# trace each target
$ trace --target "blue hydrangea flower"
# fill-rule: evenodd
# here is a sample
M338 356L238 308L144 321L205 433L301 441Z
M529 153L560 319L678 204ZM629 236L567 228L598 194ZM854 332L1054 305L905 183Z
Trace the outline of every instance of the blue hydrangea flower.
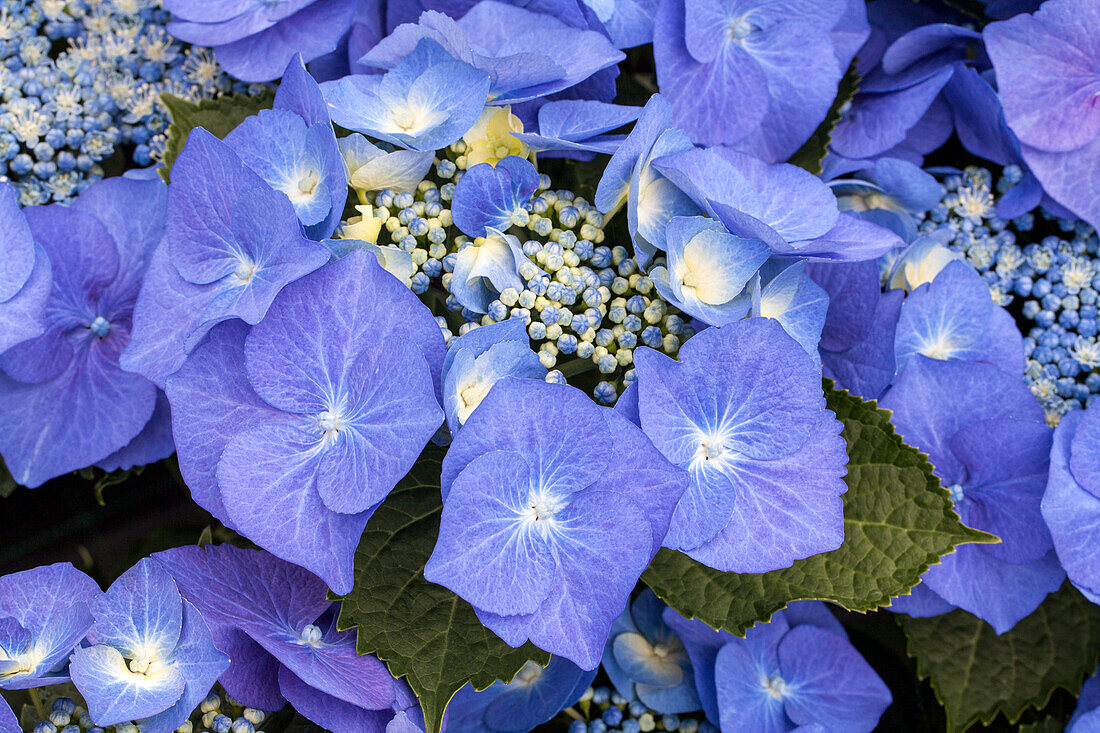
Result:
M210 2L206 0L164 0L163 4L175 17L167 26L172 35L188 43L214 48L220 66L238 79L249 82L262 82L277 79L295 54L300 53L307 62L334 51L351 26L355 15L357 0L289 0L278 2L267 0L232 0L228 2Z
M251 324L260 322L280 288L328 262L330 249L305 237L294 207L285 194L274 190L239 158L228 145L202 128L195 128L173 166L164 239L153 254L134 311L134 333L121 361L125 369L144 375L161 387L217 322L238 318Z
M768 280L757 278L752 289L752 315L777 320L787 334L796 340L811 357L816 364L820 364L818 345L824 325L829 304L829 295L815 283L806 270L808 262L797 262L786 267Z
M450 343L442 371L443 404L448 428L455 435L497 381L506 376L539 379L545 378L546 370L536 353L531 350L525 322L521 319L512 318L505 321L473 329Z
M653 167L693 200L705 213L721 221L732 234L763 240L777 257L795 258L855 260L871 259L902 245L902 240L890 230L866 221L849 212L840 212L834 195L827 185L807 171L789 164L768 165L759 160L724 147L686 149L653 160Z
M649 272L655 287L664 299L681 310L709 325L718 326L738 320L748 314L752 301L745 287L771 254L766 243L756 239L731 235L720 222L704 217L673 217L666 227L666 248L667 266L656 266Z
M625 58L602 33L573 27L551 15L492 0L481 0L456 20L438 11L426 11L417 22L400 25L366 54L361 62L385 69L397 68L425 38L436 42L453 58L480 69L492 79L487 95L492 104L503 105L539 98L574 87L600 71L612 67Z
M563 657L553 656L545 668L529 661L509 683L497 681L483 691L475 692L468 684L458 691L448 705L444 725L445 730L480 731L491 731L495 733L525 733L550 720L562 710L574 704L584 693L596 676L596 670L585 671Z
M633 129L609 161L598 185L594 199L595 206L605 214L613 214L625 203L628 207L628 228L639 264L644 266L657 250L665 249L666 225L675 216L691 217L703 212L687 193L661 174L651 163L657 158L692 149L691 142L683 131L672 127L672 108L662 95L654 94L643 109Z
M369 516L412 465L443 420L437 394L444 347L440 329L428 310L402 283L381 268L373 254L359 250L288 286L276 297L266 318L250 331L238 322L224 325L192 355L166 387L173 410L180 468L197 502L262 547L321 576L337 594L351 591L354 550Z
M695 142L708 145L729 144L770 162L785 161L807 140L827 114L845 70L869 31L862 3L810 0L783 3L725 0L661 0L655 19L654 56L659 87L674 107L676 125L686 131ZM856 34L854 39L837 36L836 32Z
M926 592L896 599L891 608L917 616L942 613L944 603L960 607L987 621L1000 634L1034 610L1047 594L1057 589L1066 577L1054 552L1050 534L1038 511L1048 473L1051 438L1042 410L1018 374L1010 374L987 364L935 360L919 355L911 357L880 404L893 412L892 421L905 442L928 454L937 476L950 493L955 509L965 524L996 535L1003 541L999 544L963 545L921 576Z
M385 75L353 75L321 85L333 121L342 127L363 133L403 148L424 151L438 150L458 140L477 120L484 106L490 83L489 75L453 57L435 41L425 37Z
M243 163L255 172L273 188L287 194L309 239L321 240L332 235L341 219L348 193L344 166L320 88L307 70L297 54L287 67L274 101L274 107L247 118L224 138Z
M638 405L641 427L665 457L691 474L691 483L676 507L664 544L720 571L763 572L789 566L794 560L838 548L843 539L842 500L847 455L839 421L825 408L818 369L806 351L772 319L752 318L717 328L705 329L681 346L679 363L649 348L636 348L634 358L638 377Z
M485 227L485 234L462 246L455 257L449 291L463 307L477 313L487 313L490 304L497 299L501 292L509 288L522 292L526 286L520 274L521 265L535 266L523 253L518 238L491 227Z
M444 459L442 474L444 505L438 540L424 572L427 580L447 586L473 605L481 622L513 647L527 640L590 671L598 665L611 624L623 612L638 578L662 544L674 506L685 486L687 475L664 460L641 431L611 409L599 407L578 390L565 385L508 377L498 381L460 431Z
M65 682L70 679L66 668L69 656L85 636L94 621L88 605L103 594L93 580L68 563L58 563L0 577L0 689L12 690L32 688Z
M482 163L469 168L455 186L451 204L451 213L454 223L463 233L475 238L486 236L488 229L506 231L512 227L525 225L530 217L526 207L539 186L539 174L533 165L526 159L516 156L507 156L494 164Z
M618 692L628 700L638 699L649 708L660 713L682 713L697 710L701 707L691 663L683 644L661 617L665 604L658 600L651 590L645 589L632 604L614 623L604 650L602 665Z
M171 576L147 557L118 578L106 593L90 602L95 622L88 635L89 646L78 648L71 657L70 672L73 682L86 700L92 720L101 727L128 721L138 721L142 730L151 733L171 733L185 721L229 664L229 658L215 648L209 629L196 607L182 598Z
M988 285L970 265L961 261L951 261L930 282L920 285L910 293L902 304L895 334L894 347L897 369L901 370L909 359L918 354L934 359L988 363L1016 376L1022 374L1024 367L1023 341L1013 317L1004 309L994 304L990 296Z
M371 143L362 134L354 133L338 140L339 148L346 168L348 184L360 191L372 191L387 189L397 192L415 191L418 184L424 179L432 165L434 157L434 151L419 151L399 149L391 152L387 152Z
M1051 197L1097 228L1100 224L1100 109L1095 103L1100 52L1094 40L1100 31L1100 7L1088 0L1056 0L1045 4L1033 14L1022 14L1005 21L988 24L982 34L997 77L998 92L1008 124L1020 140L1025 161Z
M149 261L164 231L165 186L158 181L140 181L118 178L98 183L86 190L72 206L31 207L23 211L33 239L49 258L52 283L46 310L47 329L42 335L17 345L0 355L0 451L17 482L34 488L50 478L103 461L138 438L153 416L157 395L157 386L142 376L122 370L118 357L130 339L133 306ZM157 461L171 453L171 445L159 444L149 458Z
M1078 696L1076 708L1065 729L1067 733L1091 733L1100 728L1100 676L1095 672L1084 682Z
M529 149L549 157L560 155L584 160L594 158L596 153L614 154L626 137L622 135L611 135L607 133L637 120L643 108L608 103L596 100L559 100L545 103L538 109L537 132L516 132L511 135L527 145Z
M699 620L687 620L671 609L664 610L664 621L680 636L692 660L703 708L709 720L725 730L777 731L809 730L800 726L820 726L819 730L871 732L893 699L888 688L847 639L844 629L823 604L815 601L800 601L773 615L769 622L756 624L742 639L724 631L715 631Z
M1055 431L1050 459L1050 473L1041 505L1042 515L1051 534L1057 554L1071 581L1094 602L1100 602L1100 555L1095 540L1095 530L1100 518L1100 447L1100 406L1094 405L1084 411L1074 411L1064 416Z
M406 711L422 726L419 707L406 685L393 679L376 656L356 654L354 631L337 632L332 602L327 600L325 583L304 569L283 561L266 552L224 545L175 548L152 555L152 561L175 577L180 593L200 610L209 625L216 646L230 657L231 663L219 680L229 694L248 706L269 710L280 708L285 700L309 719L329 730L382 731L395 714Z
M0 228L6 233L0 243L0 353L20 342L41 335L46 329L45 307L51 288L50 263L45 251L35 244L33 235L21 211L16 190L10 183L0 183Z
M866 400L877 399L893 381L896 372L894 354L894 336L904 291L896 289L881 293L878 262L869 260L861 262L817 262L808 264L807 272L826 292L829 298L828 308L818 347L822 363L823 375L834 380L838 388L846 389Z

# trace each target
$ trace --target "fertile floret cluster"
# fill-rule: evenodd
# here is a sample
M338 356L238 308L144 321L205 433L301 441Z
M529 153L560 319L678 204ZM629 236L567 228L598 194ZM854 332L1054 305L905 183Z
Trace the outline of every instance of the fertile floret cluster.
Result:
M168 17L159 0L0 0L0 175L17 183L22 205L67 201L104 175L106 161L118 150L128 154L137 166L148 166L161 156L170 119L160 95L165 92L188 99L208 98L231 90L245 91L247 87L223 74L209 51L180 43L164 30Z
M681 343L695 334L689 318L663 299L627 249L628 242L612 246L604 234L604 216L591 203L567 190L554 190L549 175L541 174L537 190L509 232L518 237L529 263L517 266L524 288L506 287L489 304L485 315L466 308L449 292L457 254L465 248L476 243L454 227L450 206L457 183L465 172L449 157L436 160L430 175L412 191L397 192L387 189L363 194L359 220L369 214L382 225L377 243L394 245L409 253L417 269L411 280L411 289L426 300L443 299L448 310L456 315L445 333L463 335L475 327L521 318L544 366L567 378L596 369L601 376L592 393L600 403L613 404L623 389L637 379L633 366L633 349L643 344L674 357ZM446 151L465 165L466 144L460 140Z
M988 170L972 166L961 174L948 175L944 181L945 195L938 205L920 217L919 230L944 237L949 248L963 256L989 285L994 302L1009 307L1021 322L1033 324L1025 328L1026 379L1053 424L1069 411L1091 405L1100 391L1100 354L1098 306L1100 295L1100 267L1097 262L1100 238L1088 222L1066 217L1057 217L1043 208L1007 221L997 215L996 202L1021 181L1018 166L1007 166L996 183Z

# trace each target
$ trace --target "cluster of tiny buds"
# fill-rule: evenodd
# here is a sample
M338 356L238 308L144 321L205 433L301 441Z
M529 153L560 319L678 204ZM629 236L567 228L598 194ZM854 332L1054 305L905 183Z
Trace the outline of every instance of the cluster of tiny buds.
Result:
M1023 173L1017 166L1007 166L996 183L988 170L973 167L945 179L946 197L918 223L921 232L949 233L948 247L960 253L986 280L996 303L1008 307L1015 317L1033 325L1024 329L1025 378L1046 412L1048 422L1054 426L1068 411L1088 406L1100 396L1100 261L1100 237L1085 221L1059 219L1042 210L1007 221L995 215L996 200L1022 179ZM1040 237L1039 230L1052 232Z
M263 711L246 707L231 698L214 690L204 699L186 722L177 729L177 733L264 733L258 727L270 715ZM36 722L32 733L140 733L140 727L133 723L121 723L113 726L101 727L95 725L85 708L78 705L69 697L58 697L53 701L48 719Z
M628 700L617 692L606 687L588 688L578 703L562 714L573 718L568 729L569 733L649 733L653 731L663 731L683 733L718 733L718 728L706 720L672 714L662 714L654 712L638 699Z
M519 273L524 289L504 288L483 314L464 308L450 291L455 259L462 249L478 243L454 229L449 206L461 169L454 160L436 160L433 177L420 183L415 192L360 192L360 197L382 224L378 245L392 244L410 253L416 269L410 288L430 303L441 301L458 319L437 318L447 340L478 327L514 318L522 319L542 363L551 373L551 382L593 369L602 376L592 394L602 404L613 404L621 391L634 380L633 349L643 344L672 356L694 331L678 311L661 298L625 247L604 244L603 215L584 199L566 190L552 190L550 178L543 173L535 195L507 233L518 237L528 261L519 264Z
M249 88L221 72L210 50L190 48L170 37L164 27L170 16L158 0L0 0L0 178L16 182L23 206L68 200L105 174L101 164L121 146L138 167L153 164L163 150L170 119L159 95L165 92L193 100Z

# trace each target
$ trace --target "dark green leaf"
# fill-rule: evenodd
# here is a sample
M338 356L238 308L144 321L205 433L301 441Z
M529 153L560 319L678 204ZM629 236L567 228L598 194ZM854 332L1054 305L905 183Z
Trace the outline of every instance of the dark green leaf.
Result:
M839 83L837 95L826 117L800 149L793 154L788 162L803 168L816 175L822 173L822 162L827 152L832 132L842 117L841 107L851 100L858 90L860 79L854 61Z
M0 457L0 498L6 498L12 494L19 486L8 470L2 457Z
M1029 709L1044 707L1059 687L1077 695L1085 676L1095 671L1100 657L1100 606L1091 603L1067 582L1059 591L1048 596L1037 610L999 637L987 623L963 610L928 618L898 617L908 637L908 653L917 660L918 675L929 680L945 710L949 732L963 731L978 721L989 723L1001 712L1013 724Z
M427 733L437 733L447 704L457 690L469 681L476 690L484 689L498 679L509 681L528 660L547 665L550 656L529 643L515 650L481 625L470 605L446 588L427 582L422 571L435 546L442 508L439 480L443 450L429 445L413 468L371 517L357 550L355 565L355 588L343 600L337 626L342 629L358 627L357 643L359 653L376 653L396 677L405 676L423 706Z
M829 600L853 611L866 611L886 605L892 597L906 594L926 569L963 542L996 542L996 538L962 525L925 455L904 444L889 422L889 412L845 392L826 387L827 405L843 423L849 458L844 505L845 540L839 549L794 562L791 568L760 574L723 573L703 565L678 552L663 548L641 578L665 601L682 614L741 635L756 622L764 621L793 601L803 599Z
M274 98L274 91L269 89L257 95L238 94L226 95L194 103L167 93L162 94L161 98L171 115L172 122L168 130L163 160L164 164L160 171L162 178L168 183L171 167L186 143L190 131L196 127L204 128L219 138L223 138L246 118L262 110L271 108Z

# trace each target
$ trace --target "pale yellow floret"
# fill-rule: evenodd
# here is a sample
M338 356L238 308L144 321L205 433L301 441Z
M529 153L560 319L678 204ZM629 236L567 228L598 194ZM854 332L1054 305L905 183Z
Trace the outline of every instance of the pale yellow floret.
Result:
M466 160L467 167L487 162L494 165L502 159L509 156L527 157L530 153L528 146L510 133L516 132L523 133L523 126L519 118L512 114L509 105L500 107L486 106L478 119L462 139L467 145Z

